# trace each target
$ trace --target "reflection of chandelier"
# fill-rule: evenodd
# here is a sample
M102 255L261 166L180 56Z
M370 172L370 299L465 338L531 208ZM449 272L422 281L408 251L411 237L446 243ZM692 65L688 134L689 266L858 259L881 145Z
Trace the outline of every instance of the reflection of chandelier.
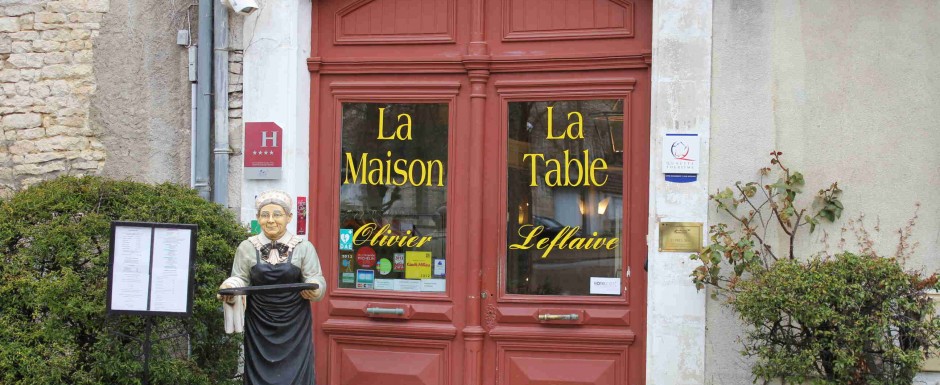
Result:
M610 202L611 198L609 196L607 197L606 197L598 203L598 213L599 215L603 215L605 214Z
M612 112L603 112L594 115L595 127L606 127L611 144L614 153L623 153L623 132L624 116L622 113Z

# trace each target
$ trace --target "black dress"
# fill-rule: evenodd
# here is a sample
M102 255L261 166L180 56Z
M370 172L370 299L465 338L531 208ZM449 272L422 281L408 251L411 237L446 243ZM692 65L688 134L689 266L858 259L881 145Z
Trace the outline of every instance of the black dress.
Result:
M245 314L245 362L244 385L312 385L316 382L313 355L310 302L300 296L298 292L257 295L248 296ZM287 261L273 265L260 259L260 252L256 252L256 263L250 270L251 286L278 284L303 283L302 270L291 263L293 252L289 254Z

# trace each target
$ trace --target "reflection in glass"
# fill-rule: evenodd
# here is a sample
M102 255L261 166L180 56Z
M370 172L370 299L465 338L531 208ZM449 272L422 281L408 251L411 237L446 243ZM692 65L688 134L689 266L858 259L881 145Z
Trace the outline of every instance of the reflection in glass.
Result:
M445 267L448 130L448 104L408 104L342 103L342 145L340 175L339 287L364 289L444 292Z
M552 295L591 295L591 278L619 278L621 274L621 239L623 216L623 159L622 148L623 114L622 100L587 100L583 101L509 102L508 125L508 187L506 292L513 294Z

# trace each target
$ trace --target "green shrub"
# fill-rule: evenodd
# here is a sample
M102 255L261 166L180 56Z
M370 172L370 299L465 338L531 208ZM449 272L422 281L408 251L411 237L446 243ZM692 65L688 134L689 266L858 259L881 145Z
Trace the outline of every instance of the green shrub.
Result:
M743 354L757 359L751 370L757 380L779 380L785 384L848 385L910 385L926 355L935 353L940 347L940 318L931 318L933 307L926 290L938 288L938 276L904 271L900 261L913 254L913 245L908 243L914 218L900 232L900 241L894 256L885 259L875 252L865 229L854 228L861 250L857 254L842 252L832 256L796 256L796 240L805 228L812 232L821 221L835 222L842 214L841 191L836 183L818 192L812 207L799 207L797 198L805 185L803 175L784 166L780 158L781 152L773 151L771 166L760 170L762 178L777 174L775 183L741 182L709 196L728 221L710 226L710 241L702 251L690 257L702 263L690 274L698 289L708 288L713 298L722 297L738 315L747 329Z
M184 334L188 337L166 339L154 345L150 362L151 384L235 384L240 340L223 334L221 306L215 298L215 290L228 274L235 248L248 234L229 211L201 198L192 190L169 184L155 186L131 182L111 181L95 177L65 177L35 185L0 203L0 383L4 385L116 384L138 384L142 370L140 343L126 336L143 337L144 318L135 316L105 317L111 220L197 224L198 230L193 316L189 318L155 317L154 337Z
M788 383L800 384L810 380L814 384L839 385L853 384L892 385L911 384L923 361L925 348L940 348L940 318L929 320L927 316L933 313L933 305L924 291L937 283L935 276L925 278L916 273L906 273L895 259L843 253L829 258L814 258L805 262L781 260L767 270L758 270L748 279L742 280L729 303L748 327L744 353L758 358L752 372L759 378L779 378Z

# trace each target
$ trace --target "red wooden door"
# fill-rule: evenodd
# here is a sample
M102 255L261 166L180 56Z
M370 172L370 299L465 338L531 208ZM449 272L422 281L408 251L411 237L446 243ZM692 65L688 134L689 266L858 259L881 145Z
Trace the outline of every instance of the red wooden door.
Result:
M485 147L495 156L484 158L485 182L484 201L499 203L484 209L482 232L496 235L482 244L484 308L483 384L645 384L646 246L649 174L649 53L651 37L651 1L558 1L534 3L520 0L487 2L487 20L501 20L487 25L488 42L495 62L487 88L487 102Z
M485 200L499 203L484 214L484 229L497 233L495 240L483 243L483 254L497 257L483 259L485 306L484 384L644 384L646 283L643 268L646 251L648 168L648 86L645 69L587 73L574 79L570 73L514 74L496 75L490 89L497 95L488 105L495 113L488 116L488 125L499 128L499 135L488 136L486 146L496 154L485 163L487 185L501 186L484 192Z
M644 382L646 282L642 269L645 256L649 143L649 66L651 2L624 0L326 0L314 2L311 59L311 239L317 246L329 287L327 299L315 306L315 337L318 384L639 384Z

